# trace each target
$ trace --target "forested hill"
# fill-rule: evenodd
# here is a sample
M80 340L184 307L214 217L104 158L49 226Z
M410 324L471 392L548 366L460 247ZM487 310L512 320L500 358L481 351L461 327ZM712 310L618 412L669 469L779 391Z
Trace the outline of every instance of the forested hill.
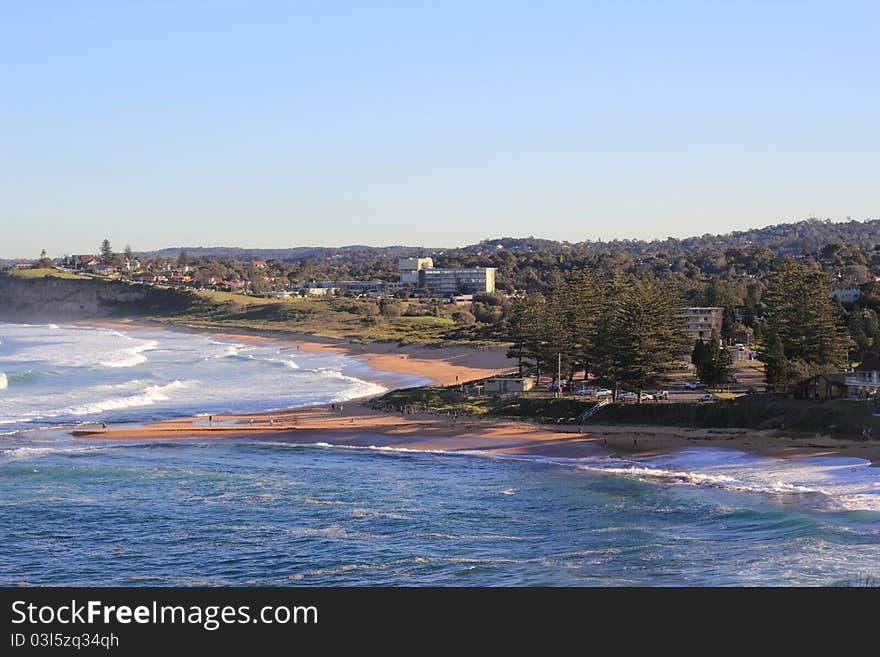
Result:
M662 240L614 240L606 241L562 242L533 238L503 238L486 240L476 245L465 247L461 250L472 252L500 249L537 252L542 250L557 253L563 253L575 251L611 252L622 251L633 257L653 256L662 253L669 255L678 255L697 250L724 250L754 247L769 249L775 255L796 255L820 252L826 245L835 244L868 251L880 243L880 219L860 221L833 222L829 220L808 219L802 221L722 234L708 234L679 239L670 237Z
M239 260L262 259L275 259L288 262L333 258L342 261L362 261L377 257L393 258L423 255L486 255L494 251L537 252L552 254L589 254L622 252L634 258L662 255L683 255L694 251L766 248L775 256L817 253L828 245L835 244L858 250L871 250L880 243L880 220L833 222L829 220L809 219L802 221L722 234L707 234L680 239L670 238L648 241L636 240L586 241L575 242L550 240L531 237L525 238L502 237L459 248L444 248L416 246L391 246L377 247L362 245L335 247L248 248L232 247L173 247L140 254L146 257L176 258L182 249L194 258L231 258Z
M416 246L391 246L377 247L362 245L350 245L338 247L314 247L306 246L286 248L201 247L171 247L153 251L140 251L139 255L146 258L161 258L176 259L182 250L189 256L195 258L229 258L237 260L279 260L287 262L296 262L311 258L346 257L355 259L359 256L371 256L380 255L388 257L406 257L420 255L426 251L433 252L439 250Z

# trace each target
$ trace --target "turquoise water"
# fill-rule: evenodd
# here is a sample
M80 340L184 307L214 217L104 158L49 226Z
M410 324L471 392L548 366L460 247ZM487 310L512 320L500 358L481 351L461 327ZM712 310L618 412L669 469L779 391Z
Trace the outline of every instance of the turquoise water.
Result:
M578 463L491 458L483 456L365 450L238 441L135 445L44 447L9 459L0 466L0 584L137 585L813 585L851 584L877 574L880 561L880 511L841 509L822 494L806 492L758 493L709 485L653 480L579 467Z

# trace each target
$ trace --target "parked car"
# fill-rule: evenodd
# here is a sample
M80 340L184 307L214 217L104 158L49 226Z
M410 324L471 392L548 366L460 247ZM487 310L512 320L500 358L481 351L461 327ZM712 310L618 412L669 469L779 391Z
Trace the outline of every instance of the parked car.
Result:
M698 384L693 382L688 382L683 385L687 389L696 389L698 388Z
M612 390L608 389L601 388L597 390L596 395L598 398L609 397L613 394Z
M651 401L655 400L655 396L653 394L645 392L641 393L641 400L644 401Z
M669 398L669 392L665 390L664 390L653 393L653 398L656 400L668 400Z
M553 391L562 389L564 390L568 385L568 381L564 379L553 381L547 385L547 390Z
M712 394L706 394L698 398L699 403L700 402L707 402L714 401L718 400L718 397Z
M584 387L574 392L578 395L596 396L598 389L594 387Z
M638 401L639 398L637 394L632 392L620 390L617 394L617 401Z

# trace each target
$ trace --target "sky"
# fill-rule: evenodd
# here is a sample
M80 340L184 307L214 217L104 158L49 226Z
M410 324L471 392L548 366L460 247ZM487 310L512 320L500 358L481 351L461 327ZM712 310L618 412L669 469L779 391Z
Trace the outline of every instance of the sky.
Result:
M836 1L491 1L216 1L130 2L0 0L0 258L94 252L106 236L117 250L188 246L282 247L344 244L455 246L501 236L531 236L567 240L680 237L758 227L806 218L880 218L880 3Z

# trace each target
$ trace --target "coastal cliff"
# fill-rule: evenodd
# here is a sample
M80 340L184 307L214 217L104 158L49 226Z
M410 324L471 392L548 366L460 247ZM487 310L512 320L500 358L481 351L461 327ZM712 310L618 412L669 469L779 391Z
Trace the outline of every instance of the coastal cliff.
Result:
M35 321L156 314L169 311L186 309L194 303L196 296L184 291L131 284L119 281L105 281L85 278L81 280L50 277L30 279L0 275L0 321Z

